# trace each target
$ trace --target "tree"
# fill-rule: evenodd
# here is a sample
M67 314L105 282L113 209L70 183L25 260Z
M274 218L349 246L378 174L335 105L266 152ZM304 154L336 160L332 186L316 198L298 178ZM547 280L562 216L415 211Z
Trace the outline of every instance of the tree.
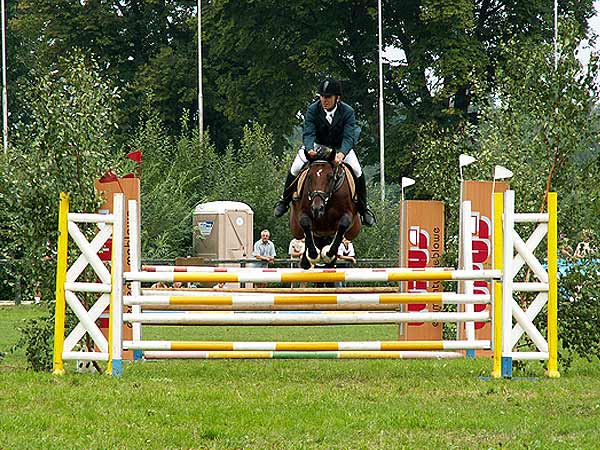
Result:
M93 182L112 165L115 149L113 137L115 126L115 109L119 94L100 76L98 66L88 62L81 53L75 53L62 62L66 70L49 74L31 73L29 85L24 90L24 101L30 108L27 122L17 123L8 154L0 159L3 169L0 184L0 221L3 225L0 241L0 258L6 258L12 265L11 279L22 278L27 294L38 289L44 299L52 298L54 289L54 270L56 251L59 193L70 192L72 209L76 211L94 211L99 205Z
M9 54L10 69L9 78L16 81L26 77L30 67L55 68L60 57L75 47L81 48L85 54L92 55L99 63L99 69L103 75L109 77L122 89L124 100L123 109L119 121L123 130L128 131L137 125L137 119L146 102L136 89L131 89L130 85L142 81L137 75L148 70L146 66L169 47L177 54L183 47L191 51L184 58L189 63L178 66L179 73L170 75L187 76L191 82L187 90L195 90L194 77L186 67L195 66L194 31L188 22L194 11L195 0L170 1L166 0L149 2L140 0L123 1L117 0L106 1L88 0L83 2L39 0L19 0L14 7L9 8L9 42L14 43ZM17 115L28 109L11 97L11 112ZM175 117L169 116L172 127L178 125L182 111L180 107ZM181 95L180 89L171 92L171 98L176 105ZM159 85L169 86L170 76L156 80ZM189 102L194 96L186 92L184 96ZM146 86L148 92L155 92L154 85Z
M384 2L386 12L386 44L403 49L406 61L392 71L393 82L385 84L395 122L391 121L389 153L390 171L406 174L413 168L409 156L420 124L434 120L441 126L463 126L459 123L468 118L475 120L476 116L472 108L473 102L484 101L489 92L493 92L496 81L496 74L512 62L506 59L503 49L512 39L527 40L534 45L542 45L552 41L552 2L537 0L525 2L514 0L455 0L451 3L440 0L414 0L405 2ZM575 38L578 42L587 29L587 20L593 13L592 1L571 1L559 2L561 16L573 18L575 25Z
M361 145L362 158L374 162L378 159L377 49L377 5L371 0L341 0L334 2L257 0L249 2L204 0L203 4L205 124L221 152L231 139L236 142L242 137L242 128L250 123L266 124L273 133L276 151L281 152L301 120L298 116L312 99L319 80L327 74L344 80L344 97L356 110L363 129ZM492 90L497 70L505 64L499 48L513 37L529 38L536 42L549 42L552 31L552 4L544 0L523 1L513 0L408 0L401 2L385 0L384 5L384 45L402 49L407 57L405 63L386 72L386 136L389 173L408 173L412 166L409 156L419 125L433 119L442 126L456 124L465 119L477 94L474 87L483 85ZM11 67L11 79L24 75L31 62L50 68L57 57L76 44L98 57L102 68L123 89L124 109L120 119L121 129L126 132L134 128L140 112L149 105L159 111L161 119L169 129L178 130L183 110L196 112L196 2L188 0L132 1L85 1L19 0L10 11L10 30L21 62ZM592 0L577 1L560 1L561 13L576 20L579 37L585 31L587 19L592 12Z
M414 153L416 173L421 185L430 194L439 199L457 198L458 183L456 169L459 153L469 153L477 156L478 164L469 170L480 179L490 179L494 164L504 165L515 172L510 185L517 193L518 211L539 211L544 209L546 193L550 190L559 192L559 227L562 233L573 238L583 229L595 229L598 215L598 187L600 180L596 167L600 158L600 119L596 108L599 98L598 79L598 55L593 53L588 68L582 68L576 56L578 38L575 22L566 21L561 24L561 33L557 69L554 69L554 52L551 44L542 45L527 39L512 42L502 48L502 55L506 62L504 69L498 71L496 87L488 102L480 102L479 125L466 124L458 130L452 127L442 128L434 124L425 125Z

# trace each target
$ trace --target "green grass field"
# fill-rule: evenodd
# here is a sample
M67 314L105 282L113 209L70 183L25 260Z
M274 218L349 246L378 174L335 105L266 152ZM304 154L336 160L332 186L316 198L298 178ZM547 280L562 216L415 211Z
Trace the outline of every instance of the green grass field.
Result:
M67 375L60 377L26 370L23 352L8 353L0 365L0 448L5 449L177 448L328 449L466 448L581 449L600 448L600 364L579 361L558 380L485 380L479 376L489 374L491 360L419 361L286 360L246 361L173 361L126 364L121 379L93 374L74 374L71 366ZM172 338L215 337L222 332L221 339L326 339L334 334L340 339L393 339L394 327L370 327L272 328L262 331L255 328L221 328L212 330L189 328L152 329L147 338ZM0 352L7 352L18 339L16 328L23 318L34 317L42 311L37 306L0 307ZM544 373L540 364L531 364L525 375Z

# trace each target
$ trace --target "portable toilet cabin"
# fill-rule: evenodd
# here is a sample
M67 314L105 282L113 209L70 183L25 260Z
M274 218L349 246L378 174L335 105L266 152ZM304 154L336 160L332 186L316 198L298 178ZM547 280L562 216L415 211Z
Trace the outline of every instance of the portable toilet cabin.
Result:
M251 257L253 245L253 211L246 203L231 201L215 201L196 205L193 215L193 244L195 256L207 259L238 259Z

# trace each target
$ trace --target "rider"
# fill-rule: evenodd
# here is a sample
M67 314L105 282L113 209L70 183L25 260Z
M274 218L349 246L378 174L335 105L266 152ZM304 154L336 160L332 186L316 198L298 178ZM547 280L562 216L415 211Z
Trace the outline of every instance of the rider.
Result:
M377 222L372 210L368 207L365 177L353 147L357 142L361 130L356 124L355 114L352 107L341 101L341 85L339 81L330 78L323 81L318 87L319 100L311 104L306 112L303 127L303 144L298 153L287 176L282 197L276 204L274 210L274 217L281 217L287 210L293 194L292 186L297 176L309 158L316 156L315 144L333 148L336 152L335 161L339 165L343 160L352 170L355 176L358 201L357 205L363 223L367 226L372 226Z

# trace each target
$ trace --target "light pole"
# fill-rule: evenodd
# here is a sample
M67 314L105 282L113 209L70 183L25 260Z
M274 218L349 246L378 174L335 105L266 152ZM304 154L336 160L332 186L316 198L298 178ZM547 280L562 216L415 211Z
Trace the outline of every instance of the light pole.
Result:
M202 77L202 23L201 0L197 0L197 22L198 44L198 115L199 139L201 143L203 139L203 132L204 128L203 123L203 100Z
M381 0L378 0L378 55L379 77L379 132L380 154L380 175L381 197L382 203L385 199L385 163L384 130L384 119L383 74L382 54L383 50L382 45L382 4Z
M554 39L553 37L554 43L554 67L555 71L557 70L558 62L558 0L554 0Z
M5 4L5 0L1 0L1 16L2 38L2 79L3 83L2 92L3 120L3 146L5 155L7 154L8 142L8 122L7 87L6 64L6 27Z

